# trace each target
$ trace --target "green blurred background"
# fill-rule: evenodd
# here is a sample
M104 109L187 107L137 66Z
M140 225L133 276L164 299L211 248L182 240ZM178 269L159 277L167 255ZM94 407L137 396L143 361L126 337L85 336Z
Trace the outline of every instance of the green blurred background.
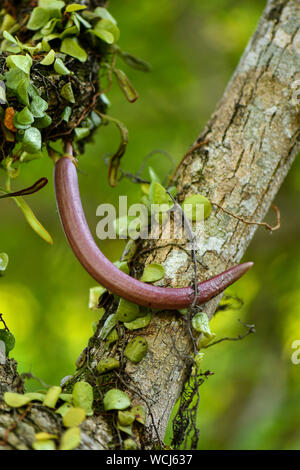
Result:
M276 200L282 215L282 229L272 235L260 228L247 253L247 259L255 260L255 268L228 292L240 295L245 304L241 309L218 314L212 322L212 329L219 337L239 334L243 330L237 319L256 324L257 333L239 342L226 342L207 350L203 368L215 372L202 387L199 420L201 449L300 449L300 380L300 367L291 363L292 342L300 338L300 252L298 239L300 226L299 205L300 179L300 162L296 161ZM150 75L124 68L140 93L140 99L133 105L128 104L116 85L108 95L112 103L110 114L124 121L129 129L130 144L122 166L131 171L136 171L145 155L154 149L165 149L178 161L195 139L212 112L235 68L265 6L264 0L246 0L242 2L231 0L166 0L154 1L111 0L110 10L117 19L121 30L120 47L149 61L154 69ZM26 187L42 176L47 176L51 182L43 191L26 199L54 238L54 247L49 246L33 233L12 201L1 200L1 249L10 255L10 263L6 275L0 282L0 311L17 339L14 357L18 360L20 372L31 372L50 384L57 384L63 376L74 373L74 363L92 332L91 325L98 315L88 310L88 290L95 284L78 263L67 244L61 229L54 198L51 161L45 158L24 166L14 187ZM98 132L94 144L90 144L81 160L80 186L89 223L94 234L97 222L96 207L103 202L117 202L119 194L129 194L129 201L134 201L137 188L123 180L115 190L108 187L107 170L102 159L103 153L112 151L118 144L119 134L112 125ZM114 261L121 255L123 243L115 241L101 242L102 250ZM167 170L167 162L158 157L153 166L163 174ZM28 389L39 388L36 382L28 381ZM0 184L5 176L0 175Z

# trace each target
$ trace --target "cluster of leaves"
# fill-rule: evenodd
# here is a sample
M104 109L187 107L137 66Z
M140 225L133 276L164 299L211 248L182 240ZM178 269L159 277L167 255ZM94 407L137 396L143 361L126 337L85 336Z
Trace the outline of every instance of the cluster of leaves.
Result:
M147 217L137 217L127 215L119 218L114 221L114 228L117 235L121 238L125 238L129 237L134 239L141 234L147 233L150 225L153 220L158 223L162 223L168 218L168 214L174 207L174 201L171 196L176 197L176 186L171 186L166 189L162 184L161 180L152 167L148 167L150 180L149 183L141 183L141 196L139 202L147 209ZM202 209L204 219L208 218L212 209L211 203L206 197L199 194L194 195L186 198L181 205L183 211L190 221L202 220Z
M81 437L80 426L88 416L92 416L94 413L93 409L94 395L92 386L88 383L84 381L78 381L74 386L71 393L63 393L61 386L54 386L34 392L28 392L23 394L12 392L6 392L4 395L4 402L11 408L16 409L24 407L31 403L39 402L61 416L62 425L66 429L61 436L44 432L36 433L35 440L32 445L33 449L38 450L56 450L57 446L55 442L59 441L58 446L58 450L69 450L76 449L80 444ZM118 389L111 389L103 396L103 407L105 411L118 411L118 429L127 435L133 437L133 424L135 421L145 425L146 413L143 406L131 406L131 401L126 393ZM137 448L135 441L127 437L124 442L125 449L133 449Z
M19 26L9 14L4 15L1 28L4 39L1 44L1 52L10 54L6 59L6 67L8 71L0 76L1 84L1 102L5 107L13 97L18 100L17 107L23 106L21 110L17 111L12 107L1 108L1 113L0 117L5 140L17 143L12 152L13 158L22 162L40 156L42 141L41 130L51 125L52 119L46 112L48 108L48 102L40 96L40 92L33 83L30 77L31 69L35 62L46 67L52 67L54 75L69 76L73 73L64 63L68 56L84 63L87 59L87 51L79 44L78 36L87 33L94 35L110 45L119 39L119 30L114 19L105 8L97 8L94 12L84 11L80 14L86 7L77 4L65 5L65 2L56 0L39 0L38 6L33 9L27 25L27 30L35 33L27 43L22 43L14 33L18 32ZM77 130L76 136L78 140L86 137L90 129L98 126L101 121L96 115L92 115L88 126ZM71 83L67 82L60 90L61 97L71 104L76 103ZM72 111L71 106L66 106L62 115L62 120L68 122ZM82 15L88 16L94 26L85 19ZM9 171L9 162L5 161L4 165ZM55 50L51 45L55 40Z
M39 402L61 416L63 426L67 429L61 436L42 432L36 434L33 446L34 450L56 450L56 441L60 439L58 450L71 450L77 448L80 444L81 435L79 426L87 417L93 415L93 403L94 399L93 392L93 388L86 382L82 381L76 383L73 388L72 393L63 393L61 386L53 386L48 389L43 389L36 392L30 392L22 394L7 391L4 395L4 401L9 407L14 409L24 407L30 403Z
M152 315L151 309L139 306L122 298L115 296L115 300L118 304L116 312L108 316L105 321L101 330L100 339L105 340L107 348L119 339L116 326L120 322L124 325L127 330L132 331L147 327L150 323ZM164 277L165 273L164 267L159 264L153 263L145 267L141 280L144 282L152 283L160 280ZM136 363L140 362L147 353L148 346L146 341L141 343L132 343L125 352L125 356L133 362ZM89 307L95 311L99 305L99 299L103 298L107 293L107 289L99 285L90 289L90 294ZM118 261L114 263L120 270L129 275L129 267L127 261ZM105 314L105 310L101 307L99 320L101 320L103 315ZM94 331L96 331L98 321L93 324Z
M148 64L121 50L116 44L121 34L116 21L106 8L99 7L92 11L77 3L67 4L61 0L39 0L37 6L33 8L26 24L20 24L3 8L0 12L0 49L1 53L0 72L0 129L3 139L0 149L0 164L7 174L8 180L6 188L0 188L3 193L10 192L10 180L19 176L20 164L42 157L45 152L55 161L62 153L59 146L52 147L52 142L65 134L80 145L98 127L111 121L120 128L122 142L112 161L112 165L117 173L120 160L126 149L127 141L127 130L122 123L104 114L109 102L100 87L100 82L95 88L99 90L95 97L87 96L90 101L82 111L74 87L80 76L77 71L93 54L93 65L95 56L100 66L100 78L104 71L111 86L111 74L115 75L118 83L127 99L132 102L139 96L124 72L115 67L117 56L121 57L127 64L139 70L149 71ZM31 227L46 241L52 244L52 238L36 218L25 201L21 197L13 199L22 211ZM55 88L55 99L59 100L59 106L51 104L50 92L51 86ZM116 182L115 173L111 172L110 182L113 186ZM82 87L86 85L83 77ZM97 69L95 78L97 82Z

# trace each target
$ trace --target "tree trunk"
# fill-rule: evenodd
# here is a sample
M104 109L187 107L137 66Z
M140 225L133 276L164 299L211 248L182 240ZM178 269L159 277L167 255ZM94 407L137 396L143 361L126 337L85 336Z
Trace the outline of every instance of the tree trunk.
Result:
M215 112L195 143L206 142L186 156L177 171L175 179L179 194L179 202L195 193L203 194L229 212L250 221L261 221L266 214L288 171L299 148L299 106L297 100L297 81L300 77L300 5L298 0L270 0L256 30ZM148 339L149 351L145 358L137 365L127 363L125 371L115 379L130 395L134 404L146 404L149 409L146 428L139 427L135 431L137 440L142 448L153 448L153 443L158 438L163 439L171 411L182 389L189 367L185 357L192 354L192 346L186 326L179 314L167 312L154 313L151 323L141 334ZM197 250L198 272L201 281L240 261L257 228L236 219L214 206L213 214L205 221L205 233ZM34 405L22 421L4 405L0 405L0 438L4 437L5 429L17 424L6 436L5 448L30 449L36 430L61 433L62 426L59 418L47 408ZM163 263L167 274L161 284L179 287L191 284L194 276L194 267L189 254L181 245L164 247L169 241L164 239L155 241L155 249L135 258L132 272L140 272L148 262ZM107 449L109 442L116 434L105 415L88 418L82 426L82 449ZM100 358L108 354L99 338L100 327L89 343L88 366L80 369L74 380L85 379L99 387L99 379L94 377L93 371ZM5 367L0 366L1 391L19 388L21 383L16 378L14 363L11 359ZM220 300L218 296L202 307L210 317L214 314ZM141 250L151 248L151 243L146 241L140 246ZM201 227L194 227L200 238ZM127 331L125 341L131 336ZM101 388L97 389L101 397Z

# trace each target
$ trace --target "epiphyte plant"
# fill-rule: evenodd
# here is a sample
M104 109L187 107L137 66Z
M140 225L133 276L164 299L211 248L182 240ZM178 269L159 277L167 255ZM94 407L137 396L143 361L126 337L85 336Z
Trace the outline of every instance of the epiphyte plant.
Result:
M95 279L112 292L140 305L168 309L177 309L189 306L196 295L192 287L173 289L158 287L139 281L122 272L106 258L97 247L89 231L82 209L78 186L76 168L72 159L73 147L79 154L98 127L111 121L118 126L122 139L120 146L111 159L109 167L109 183L113 186L117 184L120 160L126 149L128 135L124 125L106 114L108 103L105 92L111 88L113 74L129 102L134 102L139 96L123 71L115 67L117 57L121 57L127 64L144 71L149 70L146 63L121 50L116 44L120 34L116 21L104 6L91 11L85 5L59 0L39 0L32 10L32 2L24 1L24 11L18 14L12 9L4 8L0 13L2 41L0 63L0 120L3 143L0 150L0 164L7 174L7 186L1 192L11 192L10 181L19 174L21 164L41 157L46 151L55 163L55 185L58 208L64 229L72 249L84 267ZM253 263L245 263L234 267L198 285L197 303L203 303L219 293L239 278L251 267ZM16 195L15 200L36 232L51 243L51 237L39 223L23 200ZM66 145L67 155L62 150Z

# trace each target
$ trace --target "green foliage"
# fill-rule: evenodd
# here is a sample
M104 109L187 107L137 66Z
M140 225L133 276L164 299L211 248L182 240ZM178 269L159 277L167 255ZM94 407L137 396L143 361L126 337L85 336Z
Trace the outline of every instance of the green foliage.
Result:
M182 208L187 217L193 221L199 220L198 221L208 218L211 213L212 207L210 201L205 197L196 193L195 195L186 198L182 204Z
M146 338L139 336L137 336L127 344L127 345L124 352L125 355L131 362L136 363L140 362L143 359L147 352L148 348L148 344Z
M114 410L124 410L130 407L131 402L127 394L121 390L114 388L108 391L105 395L103 399L103 403L105 411Z
M65 63L71 59L83 64L94 51L99 51L102 68L109 74L115 73L117 81L128 100L132 102L138 98L137 93L124 72L115 68L115 59L117 54L121 54L120 48L113 49L120 35L116 20L105 8L100 7L91 12L84 6L75 3L66 5L64 1L53 0L49 1L40 0L31 13L26 26L29 33L28 42L24 43L19 39L20 27L11 15L5 14L5 10L0 10L0 20L2 37L1 49L7 56L3 72L0 76L0 112L1 130L4 136L5 145L10 153L6 158L14 163L8 166L0 154L0 165L14 178L18 175L20 163L30 161L40 157L45 146L51 138L50 128L59 126L53 106L48 115L49 90L45 90L51 81L48 77L52 73L63 81L56 91L67 103L61 117L61 123L68 124L77 105L74 93L74 82L64 80L64 77L71 77L75 74ZM116 184L120 160L126 149L128 137L126 127L118 121L106 115L99 116L92 109L84 120L80 119L80 126L73 125L72 140L80 145L90 137L92 131L102 124L111 121L117 125L120 131L122 141L112 160L110 171L110 184ZM44 83L36 87L36 74L32 67L43 66L43 70L35 69ZM20 202L21 207L31 225L37 227L32 217L28 218L28 209ZM47 150L51 158L57 158L47 144ZM51 240L43 230L43 239ZM101 95L102 110L105 105ZM40 230L35 231L40 234Z
M72 427L63 433L59 449L60 450L66 451L75 449L79 446L81 438L80 428L76 427Z
M120 367L120 363L118 359L109 357L100 361L97 366L97 370L99 374L107 373L108 372L112 370L116 369Z
M150 324L152 316L151 312L148 312L147 314L134 320L130 322L124 322L124 326L129 330L134 330L138 329L145 328Z
M86 418L86 414L84 410L80 408L71 407L64 415L63 418L63 425L68 428L73 428L79 426Z
M126 322L130 322L136 319L140 314L139 310L139 306L122 298L119 302L118 308L116 313L116 317L118 321Z
M72 397L72 401L75 407L78 407L84 410L86 415L89 416L93 414L92 406L93 404L93 389L89 383L81 381L76 383L73 388Z
M160 280L164 277L165 273L165 268L161 265L156 263L152 263L152 264L147 265L144 270L143 274L140 281L145 282L152 283Z

